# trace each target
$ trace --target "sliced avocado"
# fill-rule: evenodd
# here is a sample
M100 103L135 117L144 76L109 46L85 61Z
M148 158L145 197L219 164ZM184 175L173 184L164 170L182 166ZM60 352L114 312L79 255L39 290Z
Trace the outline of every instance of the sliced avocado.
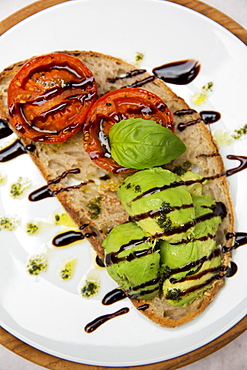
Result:
M196 243L192 242L185 243L171 244L163 240L160 244L160 248L161 262L162 270L168 270L177 269L188 264L192 261L196 261L198 258L198 249ZM186 272L180 272L179 277L185 276L188 271Z
M105 250L105 265L109 274L127 294L130 298L145 299L152 299L158 293L160 280L159 275L160 254L158 250L155 250L155 242L148 241L149 237L144 232L138 225L132 222L128 222L117 226L111 231L103 243L103 247Z
M167 299L173 305L183 306L190 303L204 292L211 285L208 284L201 289L196 289L195 292L179 296L178 293L203 283L211 277L204 276L196 280L187 280L182 283L171 284L170 279L181 279L187 276L201 272L206 269L220 265L221 256L213 257L212 261L205 261L216 248L216 243L215 238L216 232L221 221L221 217L214 213L214 208L216 204L209 195L197 195L192 197L195 209L195 219L196 221L193 238L188 240L183 240L179 243L173 244L165 242L160 242L161 264L163 273L166 280L164 281L163 290L165 297L171 295L174 299ZM175 300L177 293L178 299Z
M203 191L203 183L205 183L205 180L202 184L202 179L204 178L200 175L196 173L189 171L188 171L181 175L181 179L186 183L187 188L191 195L202 195ZM193 183L189 184L190 180Z
M211 252L210 247L209 240L215 238L216 233L220 224L222 221L222 217L213 212L216 208L216 202L212 200L209 194L202 196L198 195L192 197L195 209L196 219L196 225L194 231L194 240L204 241L206 238L207 244L201 244L200 252L199 257L206 254L206 255Z
M160 168L154 168L138 172L133 175L128 177L121 185L118 192L121 201L126 210L132 218L135 221L148 233L159 237L170 242L177 242L184 238L189 237L193 234L195 214L191 195L179 176L167 170Z
M190 271L186 276L182 278L178 277L178 274L171 275L168 280L167 278L163 285L163 293L166 298L171 305L176 306L186 306L202 295L205 290L209 289L213 281L218 278L220 263L221 265L221 258L220 254L212 259L206 261L202 264L201 268L193 273Z

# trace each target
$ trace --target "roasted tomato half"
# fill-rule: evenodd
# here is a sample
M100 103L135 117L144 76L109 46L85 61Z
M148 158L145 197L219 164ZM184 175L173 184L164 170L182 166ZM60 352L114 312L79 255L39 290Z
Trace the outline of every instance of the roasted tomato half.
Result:
M114 173L126 173L133 172L133 169L129 169L122 167L113 160L110 153L110 145L108 139L109 132L112 126L118 121L132 117L153 120L173 131L174 130L172 114L164 102L156 95L146 90L137 88L122 88L124 89L115 90L104 95L95 102L88 115L86 123L83 127L84 135L84 140L85 149L93 161L99 166Z
M97 98L97 87L92 73L78 58L62 53L55 53L33 58L21 67L10 83L8 90L8 104L11 121L16 131L22 135L34 141L50 143L65 142L78 131L85 121L87 113Z

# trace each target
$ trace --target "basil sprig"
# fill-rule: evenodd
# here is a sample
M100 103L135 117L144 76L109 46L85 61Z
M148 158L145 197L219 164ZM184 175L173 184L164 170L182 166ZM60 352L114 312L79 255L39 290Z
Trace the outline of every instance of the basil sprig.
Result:
M129 118L115 123L110 130L109 135L111 154L112 158L120 165L127 168L140 169L150 168L163 165L178 157L185 152L186 147L182 141L169 129L151 120L145 120L141 118Z

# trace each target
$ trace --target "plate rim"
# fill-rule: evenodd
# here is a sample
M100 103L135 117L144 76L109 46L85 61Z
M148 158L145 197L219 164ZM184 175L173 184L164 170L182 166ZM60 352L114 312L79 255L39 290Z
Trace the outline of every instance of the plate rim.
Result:
M236 21L224 13L210 5L209 5L198 0L163 0L188 8L197 12L209 18L219 24L225 28L237 37L244 43L247 45L247 32L245 28ZM38 0L20 9L7 17L0 22L0 36L14 26L30 16L50 7L58 5L62 3L70 1L71 0Z
M22 341L4 329L0 327L0 342L4 347L18 355L38 365L47 367L49 370L61 369L65 368L69 361L71 369L76 370L89 370L98 369L98 366L88 365L74 362L60 358L42 351ZM247 329L247 317L245 316L235 325L219 337L214 340L195 350L187 353L178 357L174 358L154 364L142 365L137 367L143 370L150 370L151 368L155 370L176 369L180 367L188 365L201 359L211 354L220 349L235 339ZM222 26L236 36L247 45L247 31L240 25L231 18L209 5L197 0L165 0L173 3L186 7L195 11L209 18ZM69 1L70 0L39 0L30 4L9 16L0 22L0 35L12 28L12 27L28 17L50 7ZM123 367L111 367L111 369L121 370L126 369Z

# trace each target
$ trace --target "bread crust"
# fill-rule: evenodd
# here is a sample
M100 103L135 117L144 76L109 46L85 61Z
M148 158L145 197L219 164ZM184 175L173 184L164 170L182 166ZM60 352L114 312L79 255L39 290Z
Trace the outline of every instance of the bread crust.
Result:
M79 182L95 181L83 185L78 189L60 192L57 197L78 227L83 227L83 233L88 235L88 239L98 255L103 258L104 253L101 243L111 229L118 224L128 221L128 216L117 196L117 188L126 175L118 175L110 174L93 163L83 148L83 135L81 131L66 143L56 144L35 143L25 138L19 138L25 146L32 143L37 149L29 154L47 182L54 179L72 168L79 168L81 172L72 176L67 176L58 183L49 185L52 191L67 187L71 184L71 180ZM160 79L154 78L151 82L143 83L141 87L158 95L167 105L173 115L175 126L175 132L188 148L184 154L166 167L171 169L187 160L196 166L202 176L213 177L218 174L223 174L225 170L218 148L212 137L210 130L200 118L199 114L195 112L180 116L175 112L190 109L186 102L179 97ZM114 57L91 51L61 51L78 58L93 72L100 96L112 90L132 85L133 83L144 80L151 75L147 72L132 77L124 77L126 73L133 71L136 67L124 61ZM223 284L223 279L214 281L210 290L206 291L202 296L186 307L172 307L164 298L156 297L152 301L132 300L133 304L137 308L144 304L148 304L149 308L141 312L154 322L167 327L175 327L191 320L201 313L208 305ZM212 198L225 204L227 210L227 214L222 223L217 234L218 241L223 245L229 246L233 242L225 239L226 232L234 233L234 214L226 176L220 176L207 183L205 190ZM19 69L27 61L22 61L7 68L0 74L0 118L7 120L10 125L7 107L7 91L9 82ZM100 198L101 213L98 218L92 219L88 205L96 198ZM227 267L231 258L231 252L222 254L222 264ZM189 125L182 132L177 128L181 122L185 124L192 121L199 121L195 124Z

